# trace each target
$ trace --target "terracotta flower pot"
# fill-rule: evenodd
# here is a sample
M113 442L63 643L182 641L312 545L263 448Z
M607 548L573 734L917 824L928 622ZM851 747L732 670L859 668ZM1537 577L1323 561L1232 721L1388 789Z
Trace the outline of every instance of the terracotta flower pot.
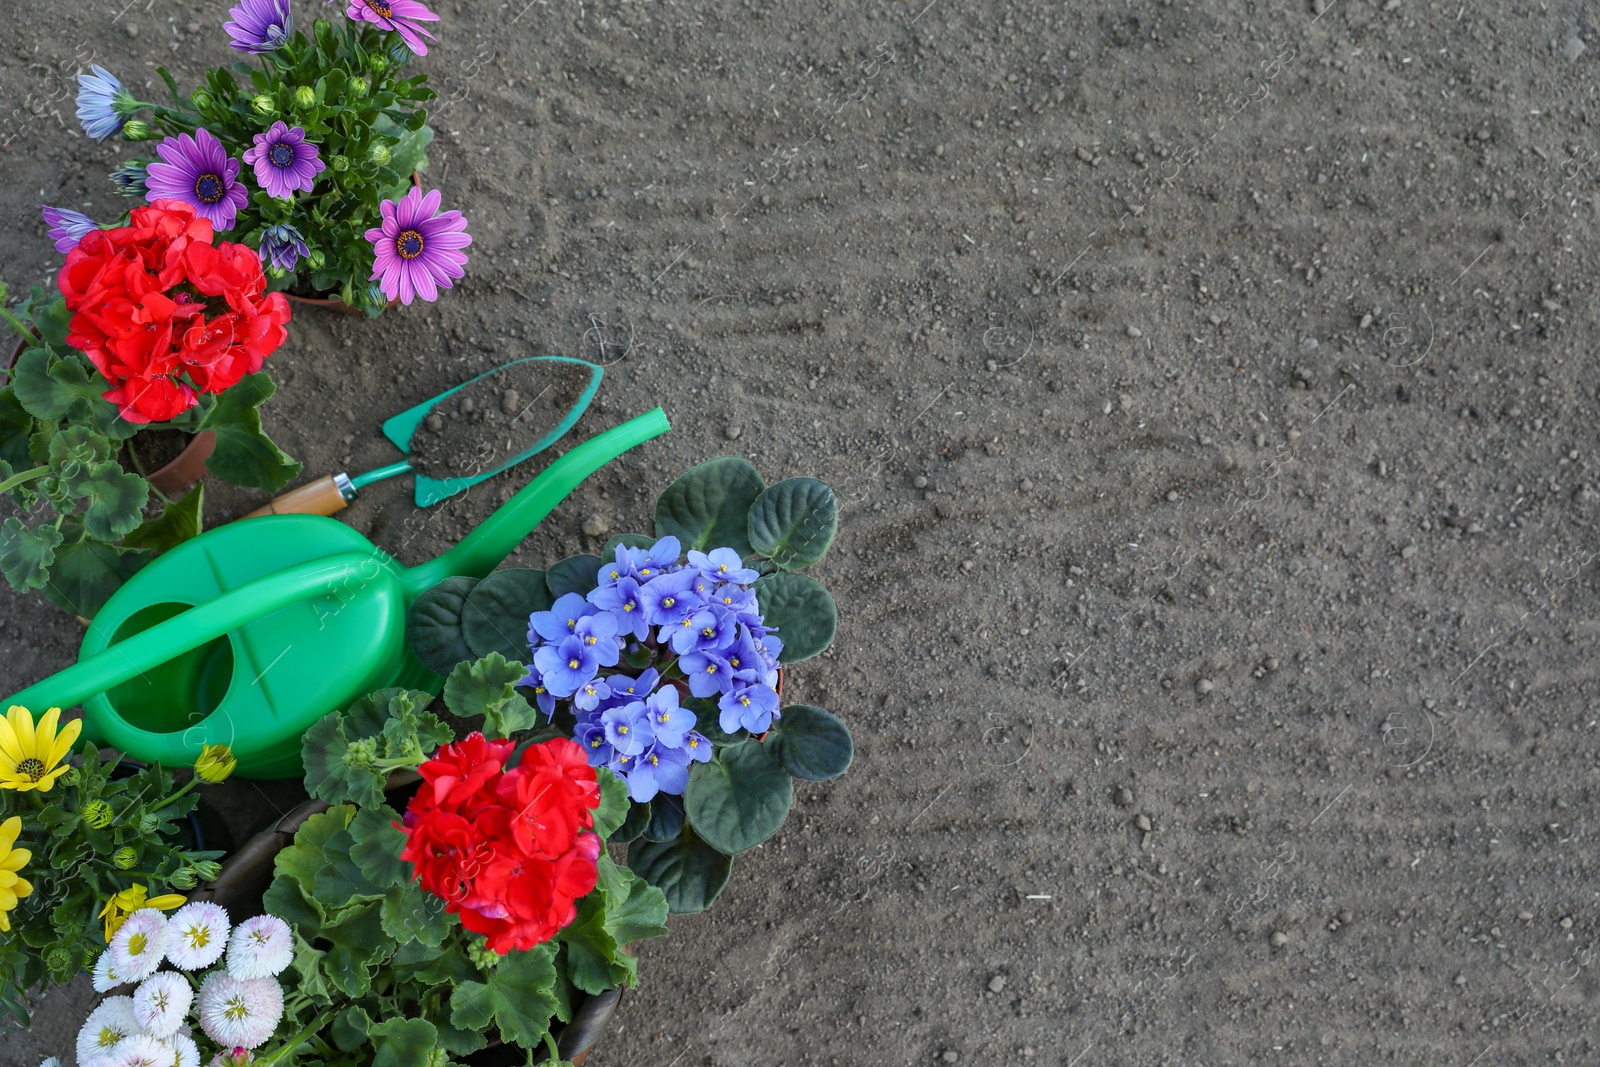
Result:
M274 876L274 861L278 852L292 844L295 832L313 815L326 811L330 805L315 799L306 801L242 845L224 861L219 879L187 895L190 900L208 900L228 908L235 915L257 914L261 909L261 901ZM579 995L574 1003L572 1022L556 1025L553 1029L561 1056L574 1064L581 1064L609 1025L622 995L620 988L594 996ZM466 1057L466 1062L474 1067L519 1067L526 1062L526 1052L514 1046L492 1045ZM416 775L390 778L391 789L418 780Z

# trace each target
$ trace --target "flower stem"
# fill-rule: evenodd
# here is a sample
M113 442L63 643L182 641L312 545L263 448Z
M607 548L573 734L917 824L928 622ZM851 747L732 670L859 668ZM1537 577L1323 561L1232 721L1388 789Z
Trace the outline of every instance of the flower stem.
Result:
M5 493L19 485L39 477L49 472L50 468L46 465L33 468L16 473L11 477L0 483L0 493Z
M544 1036L544 1040L550 1052L550 1063L559 1064L562 1059L557 1045L551 1033L547 1030Z
M146 808L146 812L152 812L157 811L180 798L188 792L192 790L199 781L199 777L193 777L175 791L160 801Z
M16 331L27 341L37 344L39 337L21 320L4 308L0 308L0 317Z
M321 1013L280 1047L267 1059L255 1061L257 1067L272 1067L280 1062L283 1057L297 1049L300 1045L321 1030L332 1018L333 1012L329 1010Z

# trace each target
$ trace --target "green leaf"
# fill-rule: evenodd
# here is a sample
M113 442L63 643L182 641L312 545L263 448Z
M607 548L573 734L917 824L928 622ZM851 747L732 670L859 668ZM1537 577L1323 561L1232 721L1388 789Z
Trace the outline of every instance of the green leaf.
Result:
M597 887L603 892L605 904L604 926L619 946L664 935L668 932L667 923L668 909L665 897L661 890L627 868L618 866L603 852L597 864Z
M447 915L445 901L415 884L408 883L394 887L387 892L380 907L380 916L385 935L402 945L412 942L429 947L438 947L449 934L456 920Z
M444 688L444 699L451 712L463 718L485 717L483 733L490 738L505 738L538 725L539 719L534 710L516 689L516 684L527 675L527 667L509 661L498 653L492 652L478 661L458 663L450 673Z
M458 663L474 658L463 631L462 613L469 595L478 583L475 578L457 576L448 578L424 592L412 605L407 614L406 637L411 651L430 670L437 674L448 675Z
M491 572L470 591L461 614L463 636L473 656L482 656L496 652L513 662L528 662L531 653L527 636L531 612L548 610L552 602L544 571L530 568L508 568Z
M416 1067L430 1062L430 1054L437 1046L437 1031L431 1022L419 1018L392 1018L373 1024L368 1031L375 1051L370 1067Z
M273 879L263 898L263 908L311 936L319 929L326 915L324 909L310 900L307 891L303 891L295 879L287 875L280 874ZM315 950L320 983L322 951ZM299 966L298 956L295 966Z
M850 766L853 756L853 742L847 726L835 716L823 709L808 705L791 705L784 708L763 743L788 773L797 778L813 781L825 781L842 775Z
M354 1051L367 1044L373 1020L364 1009L357 1005L351 1005L336 1015L329 1029L329 1035L334 1045L343 1051Z
M721 749L712 761L693 766L684 799L685 812L697 835L711 846L730 855L745 851L771 836L786 818L792 799L792 783L790 777L762 744L751 741Z
M79 422L89 419L97 402L105 403L99 395L110 387L91 367L86 358L59 358L47 347L34 347L26 350L19 356L12 370L10 381L18 400L29 413L44 421L56 422L64 419Z
M48 583L57 548L62 542L62 533L51 524L31 528L12 516L0 524L0 568L14 589L21 591L44 588Z
M611 536L604 544L599 556L602 562L609 562L615 560L615 550L617 546L624 545L630 548L651 548L657 539L641 534L623 533Z
M790 664L808 659L821 653L832 643L837 627L837 609L831 594L819 583L807 576L784 572L761 578L754 585L758 606L766 625L775 628L783 643L780 662Z
M332 1000L332 995L324 980L322 966L325 953L315 948L300 934L295 934L295 953L291 967L298 976L297 980L291 979L295 988L319 1004L326 1004ZM294 925L307 926L296 918L281 914L272 906L272 893L263 903L263 907ZM299 892L286 879L285 884L293 895ZM275 881L272 888L277 889L279 883Z
M748 537L748 512L766 487L757 469L743 457L723 456L701 463L676 480L661 494L656 503L655 524L657 536L678 536L685 550L707 551L721 547L731 547L743 557L752 553Z
M456 984L450 996L450 1020L452 1025L463 1030L485 1030L492 1025L494 1007L490 987L484 982L468 981Z
M127 550L105 543L85 538L82 528L69 523L64 530L64 543L57 548L48 586L42 591L48 600L74 615L91 618L129 577L147 562L150 554L143 550Z
M112 456L113 446L107 438L82 425L69 425L48 442L48 462L57 477L69 479L79 476L83 468L110 460Z
M630 811L631 805L626 784L606 767L595 768L601 795L601 802L594 815L594 832L604 839L609 839L625 821Z
M600 558L592 555L581 554L568 557L550 566L546 572L546 581L553 598L557 599L569 592L585 595L596 587L598 573L601 562Z
M383 895L383 889L369 881L351 855L355 840L347 829L341 829L330 837L325 846L323 866L317 871L312 888L312 898L330 910L337 909L351 902L380 899Z
M658 842L670 841L681 834L685 819L685 811L682 797L661 793L650 802L650 817L642 835L648 840Z
M144 522L125 537L122 543L125 548L143 548L157 555L201 533L204 485L199 483L182 498L166 506L160 514Z
M353 760L350 750L351 737L346 733L345 716L334 711L322 717L307 730L302 739L302 758L305 769L304 786L310 795L330 803L354 802L365 807L377 807L383 803L383 787L386 782L386 775L370 765L376 757L376 745L371 745L371 754L360 753Z
M607 840L619 843L629 843L638 839L648 824L651 816L650 804L630 803L626 817L620 827Z
M699 913L709 907L724 887L731 871L732 858L697 838L687 827L684 834L674 841L663 843L636 841L628 847L628 865L635 873L663 891L669 910L675 914Z
M350 854L365 878L374 885L385 890L408 884L411 877L411 867L400 858L408 838L395 824L400 820L400 814L386 804L373 807L365 807L358 811L348 829L355 842Z
M638 963L630 956L621 952L617 941L605 928L605 911L602 892L597 889L578 902L574 920L557 934L557 939L566 945L566 974L572 985L587 993L598 994L636 978Z
M433 139L434 132L430 127L424 126L416 131L385 131L398 138L397 142L390 150L390 161L388 165L409 185L410 175L423 171L427 168L426 149Z
M283 452L263 432L259 405L272 396L276 388L267 375L259 372L245 376L220 396L200 427L217 433L215 449L207 461L208 469L233 484L277 492L301 471L302 465Z
M342 713L330 713L314 723L301 740L306 792L331 804L353 802L365 808L381 808L388 770L375 762L379 760L399 760L419 763L435 748L453 736L445 724L425 708L433 699L426 691L387 687L355 701Z
M126 471L113 459L101 462L83 465L74 478L60 477L59 485L73 497L90 499L81 520L87 534L96 540L106 542L118 541L141 524L143 509L149 497L149 485L143 477Z
M821 560L834 539L838 526L838 501L831 488L825 483L813 478L790 478L768 487L756 501L748 513L747 526L750 544L755 551L786 570L798 570L815 564Z
M278 852L274 859L275 879L288 879L309 896L314 888L316 877L327 863L326 850L329 840L344 831L353 817L356 809L349 805L340 805L310 816L296 832L293 843Z
M483 1028L491 1017L503 1039L528 1050L538 1046L547 1032L558 1003L552 989L556 983L555 944L546 942L530 950L513 952L504 956L489 975L486 994L471 988L478 983L461 983L451 998L452 1024L466 1029L470 1020L484 1018Z
M29 440L37 425L35 418L27 412L18 400L12 387L0 388L0 460L9 464L14 472L34 467L29 452Z

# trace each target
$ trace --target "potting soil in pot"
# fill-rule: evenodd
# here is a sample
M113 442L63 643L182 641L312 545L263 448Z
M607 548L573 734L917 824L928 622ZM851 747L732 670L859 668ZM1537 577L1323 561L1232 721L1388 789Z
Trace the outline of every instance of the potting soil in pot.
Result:
M435 406L411 440L412 467L435 478L470 477L502 465L558 426L576 404L591 381L592 371L573 363L534 360L516 364L471 383Z

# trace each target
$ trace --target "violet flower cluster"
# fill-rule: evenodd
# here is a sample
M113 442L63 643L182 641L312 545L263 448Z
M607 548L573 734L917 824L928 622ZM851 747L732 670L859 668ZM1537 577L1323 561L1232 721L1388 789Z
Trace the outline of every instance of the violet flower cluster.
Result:
M587 596L565 593L550 610L532 613L528 637L534 660L522 684L532 688L540 710L552 716L559 700L569 699L577 721L574 736L594 766L605 766L627 783L631 799L644 803L659 793L683 794L692 763L711 759L712 743L695 729L697 716L681 703L684 687L692 698L715 699L722 733L764 733L779 716L777 665L783 646L774 629L764 624L753 586L759 573L744 566L736 550L724 548L681 556L679 539L668 535L649 548L617 547L614 561L600 566L596 586ZM636 663L641 650L655 663L633 676L618 668L625 650Z

